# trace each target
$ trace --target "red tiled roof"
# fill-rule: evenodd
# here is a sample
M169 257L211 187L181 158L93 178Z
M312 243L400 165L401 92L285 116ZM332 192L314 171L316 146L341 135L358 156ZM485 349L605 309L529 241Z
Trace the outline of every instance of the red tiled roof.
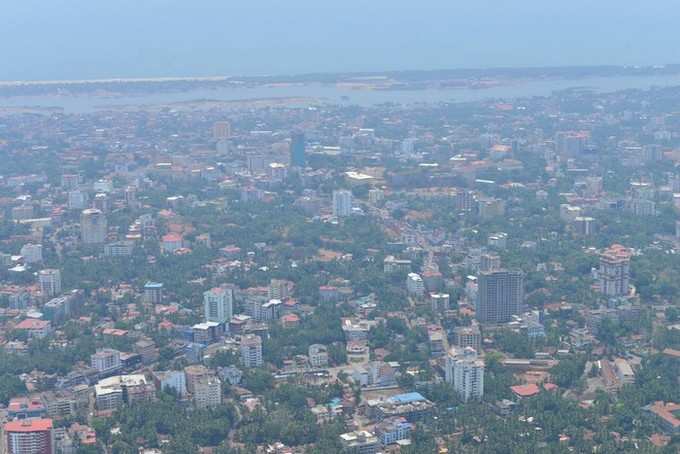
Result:
M551 383L545 383L544 382L543 387L546 391L552 391L558 389L558 385Z
M535 384L529 384L525 385L520 385L510 386L513 393L520 397L530 397L538 394L540 391L539 387Z
M50 322L48 321L37 319L28 319L24 320L18 324L14 327L19 330L32 330L43 329L49 326Z
M175 233L168 233L162 237L162 241L165 242L181 242L182 240L182 236Z
M680 427L680 420L673 414L680 410L680 404L670 402L666 403L662 401L657 401L650 407L650 411L659 417L663 419L674 428Z
M42 431L51 430L53 426L52 419L25 419L21 420L18 420L7 422L4 427L5 432L27 432Z

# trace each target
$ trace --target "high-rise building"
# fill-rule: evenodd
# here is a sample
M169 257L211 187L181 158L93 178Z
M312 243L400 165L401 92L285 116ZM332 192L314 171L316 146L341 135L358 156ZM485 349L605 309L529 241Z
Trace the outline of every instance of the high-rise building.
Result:
M433 314L438 314L445 311L449 309L450 303L450 295L447 293L440 293L436 292L434 293L430 293L430 301Z
M480 256L480 266L479 268L481 272L487 272L496 271L501 268L501 260L498 254L492 253L485 253Z
M268 297L271 299L285 300L290 296L290 292L292 285L291 281L280 279L271 279L270 282Z
M212 376L208 376L206 377L202 377L194 383L193 399L195 406L200 409L216 407L222 403L222 384L218 377Z
M107 348L100 349L90 356L91 366L93 368L102 374L110 373L118 370L121 366L120 352L118 350Z
M144 302L151 304L159 304L162 302L163 292L163 285L162 283L147 281L144 286Z
M61 277L60 270L56 269L45 269L40 271L38 275L41 293L44 298L51 298L59 295L62 290Z
M186 387L187 391L191 393L195 393L195 389L198 382L204 379L207 379L214 376L214 371L201 364L191 365L184 368Z
M558 153L562 155L575 156L581 155L585 150L589 140L589 136L587 132L579 131L561 131L556 134L555 139L557 150Z
M408 293L412 296L418 298L423 297L425 289L423 279L419 274L415 273L408 273L406 284Z
M470 400L479 399L483 396L484 388L484 362L478 358L478 354L473 348L469 347L462 349L452 347L448 353L446 360L445 378L447 383L451 384L462 400L466 402Z
M214 123L213 128L213 138L218 141L228 139L231 137L231 126L230 122L226 121L219 121Z
M243 366L247 368L260 367L263 365L262 350L262 342L260 337L249 333L241 338L240 348L241 358Z
M371 204L376 205L383 201L385 197L385 194L383 190L378 188L373 188L368 191L368 195L369 201Z
M233 288L229 287L218 287L204 292L204 314L205 320L209 322L226 323L232 318L233 312Z
M306 161L305 146L306 148L305 137L304 133L300 132L293 132L291 136L290 151L290 161L292 167L305 167Z
M69 209L74 210L80 210L84 209L87 203L87 194L84 192L77 189L68 192L67 201L67 205Z
M21 247L20 254L24 259L26 263L31 264L42 262L43 258L42 253L43 248L41 244L36 244L28 243Z
M61 185L63 189L67 190L71 189L75 189L81 182L81 178L79 174L62 174L61 179Z
M524 277L522 271L512 270L496 270L498 271L483 272L478 275L478 290L476 306L476 316L477 320L483 323L501 323L511 321L513 315L519 315L522 311L524 299Z
M12 208L11 213L12 219L17 220L15 221L30 219L34 217L34 209L32 204L26 202L18 206Z
M574 220L573 224L574 232L578 235L585 236L589 236L593 234L595 229L595 219L591 217L578 216Z
M106 217L102 211L97 209L84 209L81 215L81 236L83 244L103 244L107 238L108 228Z
M352 195L351 191L347 190L334 190L332 194L332 211L334 217L345 217L350 216L352 207Z
M614 244L600 253L600 259L598 276L599 278L599 289L601 293L608 297L619 297L628 295L629 291L630 271L630 260L632 253L630 249L618 244Z
M139 204L137 197L137 188L134 186L127 186L124 191L124 197L126 205L130 208L134 209L138 208Z
M469 191L464 189L459 189L455 191L454 200L454 208L458 211L472 211L475 202L473 194Z
M97 193L93 200L93 207L105 213L109 211L110 207L110 203L109 198L107 193Z
M468 347L472 348L478 352L480 351L482 338L479 326L477 322L474 320L470 326L459 326L454 329L454 345L460 349L464 349Z
M54 454L54 439L52 419L21 419L8 422L4 425L4 432L6 439L6 450L7 454Z

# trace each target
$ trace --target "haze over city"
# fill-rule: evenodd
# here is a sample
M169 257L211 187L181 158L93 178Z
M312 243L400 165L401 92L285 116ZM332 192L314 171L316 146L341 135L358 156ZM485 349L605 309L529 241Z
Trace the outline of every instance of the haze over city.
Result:
M540 0L430 0L419 2L399 0L346 1L208 0L189 2L182 0L127 0L105 1L73 0L4 0L0 6L0 54L4 60L0 70L0 80L232 75L293 74L313 72L334 72L466 68L510 66L646 65L680 62L676 28L680 18L676 2L669 0L599 0L544 1Z
M677 45L680 5L670 1L403 0L0 0L0 349L0 454L678 454L680 447L680 51Z

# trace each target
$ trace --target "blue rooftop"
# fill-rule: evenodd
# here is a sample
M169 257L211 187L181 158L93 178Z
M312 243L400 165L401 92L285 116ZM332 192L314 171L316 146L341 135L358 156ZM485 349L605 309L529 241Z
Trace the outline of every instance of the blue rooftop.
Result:
M407 393L403 394L395 395L389 398L390 401L394 403L406 404L409 403L426 400L424 396L417 392Z

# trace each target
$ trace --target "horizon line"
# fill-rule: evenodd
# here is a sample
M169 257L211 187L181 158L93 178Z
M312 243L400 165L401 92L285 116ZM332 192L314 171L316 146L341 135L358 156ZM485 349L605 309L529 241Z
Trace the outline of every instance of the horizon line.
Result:
M450 72L496 71L523 70L530 71L549 70L590 69L611 69L660 70L677 67L680 69L680 63L667 63L663 64L643 65L575 65L541 66L508 66L447 68L433 69L417 69L354 71L305 72L290 74L231 75L199 76L160 76L138 77L112 77L84 79L35 79L13 80L0 80L0 87L16 87L36 85L79 85L117 83L148 83L197 82L225 82L231 80L237 81L241 80L250 81L261 79L278 78L282 79L318 76L341 76L345 77L355 75L375 76L384 75L395 75L407 73Z

